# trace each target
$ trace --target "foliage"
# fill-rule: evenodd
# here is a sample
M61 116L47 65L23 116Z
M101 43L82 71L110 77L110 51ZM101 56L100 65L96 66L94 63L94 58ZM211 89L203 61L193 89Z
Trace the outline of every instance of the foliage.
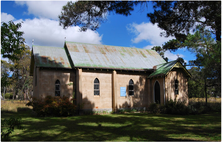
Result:
M73 25L77 25L81 27L81 31L86 31L88 27L92 30L94 30L98 29L99 25L106 20L106 16L109 12L113 12L117 14L121 14L126 16L131 15L131 11L135 10L134 9L133 5L136 5L142 2L126 1L80 1L73 3L74 2L69 2L64 6L63 7L61 14L59 17L60 25L63 25L63 29Z
M160 105L156 103L152 103L152 105L151 103L148 109L150 112L156 114L156 113L160 113Z
M10 85L12 80L10 76L9 78L10 72L11 67L12 69L12 65L7 62L8 61L1 60L1 91L5 96L5 93L8 86L9 88L9 84ZM5 97L4 95L3 97Z
M209 105L206 106L205 104L201 102L198 102L190 103L188 106L184 104L186 103L181 101L176 101L170 100L168 101L167 101L165 105L161 105L154 103L149 106L149 112L156 114L158 113L167 114L181 115L198 114L203 114L215 112L220 112L221 110L221 108L220 103L213 104Z
M6 93L5 95L5 99L12 99L13 97L13 93Z
M196 59L199 63L201 67L201 70L203 78L208 80L203 84L202 82L202 85L206 85L208 87L216 86L216 90L222 90L220 89L221 87L221 42L217 41L214 40L210 31L205 29L202 27L198 27L197 31L193 35L189 34L187 37L187 38L184 43L184 46L188 46L186 47L196 54L197 59ZM217 93L220 94L220 93L221 92Z
M21 122L21 118L10 117L9 119L3 119L1 122L1 139L4 140L8 140L9 138L9 136L14 130L16 126L18 129L22 129Z
M168 62L168 58L166 57L164 57L164 53L165 51L159 46L155 46L152 48L151 49L156 51L166 62Z
M3 58L7 58L11 60L17 60L20 58L16 55L20 55L24 48L22 47L25 47L20 45L24 45L24 38L21 36L23 36L23 32L19 31L19 28L21 28L21 23L19 23L15 24L13 21L9 21L8 24L4 22L2 22L1 29L1 53L3 56Z
M189 109L185 104L185 102L177 101L170 100L169 102L168 100L163 108L164 110L161 112L168 114L176 114L185 115L189 114Z
M1 68L2 74L1 80L2 82L2 87L6 88L7 89L10 85L11 87L15 91L14 93L13 98L14 100L14 95L18 95L18 94L23 97L24 94L31 94L27 92L30 92L32 89L32 77L29 76L31 53L30 48L24 44L25 42L24 38L22 37L24 33L18 30L21 28L21 23L16 24L12 21L10 21L7 23L2 22L1 31L1 53L3 57L4 58L8 58L9 60L8 62L4 61L1 61L2 65L2 70ZM12 76L8 74L11 72Z
M48 96L43 99L44 100L40 99L33 98L33 101L28 102L27 105L28 106L32 106L34 111L36 112L38 116L70 116L75 114L76 112L76 108L77 108L75 104L71 103L71 102L68 97L65 96L61 97L55 96L57 97L55 97Z
M161 34L167 36L175 36L177 40L173 40L169 43L176 45L177 41L182 42L186 39L186 35L189 34L192 29L196 29L196 25L200 25L203 27L210 27L216 36L216 40L220 42L221 30L221 2L219 1L215 2L209 1L156 1L158 2L154 2L154 12L152 13L148 13L147 15L150 19L153 24L157 23L159 27L165 31L166 32ZM177 46L171 46L169 47L173 49Z
M216 36L217 41L220 41L221 29L221 1L214 2L208 1L209 2L203 1L153 1L154 12L146 14L153 24L158 22L158 26L166 32L161 35L169 36L171 35L176 37L177 40L172 40L172 45L176 45L178 40L183 42L188 34L192 28L195 29L195 24L200 24L205 27L208 26L211 28ZM106 16L109 12L113 12L117 14L121 14L127 16L132 14L130 13L134 10L134 6L136 6L140 3L142 9L147 6L148 1L95 1L97 2L89 1L80 1L73 3L69 2L63 7L60 17L59 15L60 24L65 28L74 25L79 25L84 32L88 28L94 30L98 29L99 25L106 20ZM171 48L176 48L176 46L171 46Z
M20 53L21 54L16 56L18 56L20 60L11 61L10 60L8 64L10 64L10 71L12 72L12 76L10 77L11 83L10 81L10 86L13 88L14 94L15 95L19 95L20 98L23 99L25 93L26 97L30 97L27 95L31 94L32 88L33 88L32 84L33 80L33 77L29 75L30 71L30 67L31 55L30 47L26 46L24 46L24 50ZM14 95L13 97L14 100ZM8 77L9 79L9 76Z

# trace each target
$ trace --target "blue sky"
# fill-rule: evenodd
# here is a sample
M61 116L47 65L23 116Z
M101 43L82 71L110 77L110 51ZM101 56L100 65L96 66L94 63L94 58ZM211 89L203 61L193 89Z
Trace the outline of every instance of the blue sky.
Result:
M23 21L22 26L20 30L24 32L24 36L27 45L32 46L32 39L34 39L34 45L63 47L65 36L67 41L80 42L96 44L112 45L116 46L133 47L150 49L154 46L160 46L174 37L170 37L166 38L160 36L160 32L164 32L156 26L158 25L153 25L149 20L146 15L148 13L153 11L151 3L148 5L148 9L140 10L140 6L135 7L135 9L132 13L132 15L127 17L122 15L118 15L113 13L107 13L107 21L101 24L98 30L96 31L87 30L87 32L79 32L79 26L74 26L70 27L66 30L59 26L58 16L61 12L62 6L68 2L64 1L46 1L48 2L40 1L1 1L1 22L7 22L13 20L15 23ZM177 59L177 54L185 59L185 61L194 60L196 56L185 49L181 49L174 52L165 51L165 56L169 58L170 61Z

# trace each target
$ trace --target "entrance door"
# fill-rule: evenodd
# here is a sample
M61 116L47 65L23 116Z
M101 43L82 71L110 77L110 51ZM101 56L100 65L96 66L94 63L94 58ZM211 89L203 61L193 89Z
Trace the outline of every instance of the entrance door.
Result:
M160 104L160 86L157 80L155 83L154 89L155 101L157 104Z

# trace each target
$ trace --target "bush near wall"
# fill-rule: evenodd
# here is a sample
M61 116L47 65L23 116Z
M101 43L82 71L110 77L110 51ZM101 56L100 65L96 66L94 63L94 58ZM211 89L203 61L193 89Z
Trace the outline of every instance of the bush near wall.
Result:
M43 99L39 99L33 98L33 101L28 102L26 105L31 106L33 107L33 111L35 111L38 116L70 116L76 114L77 107L76 106L76 105L71 102L73 100L69 100L69 98L65 96L61 97L55 96L57 97L48 96Z
M165 105L162 105L154 103L149 106L149 112L156 114L156 113L171 114L187 115L190 114L201 114L215 112L221 112L221 106L220 104L208 105L210 104L206 105L205 106L205 102L204 104L199 102L193 103L187 106L186 104L185 106L185 102L178 102L172 100L168 101L167 101Z

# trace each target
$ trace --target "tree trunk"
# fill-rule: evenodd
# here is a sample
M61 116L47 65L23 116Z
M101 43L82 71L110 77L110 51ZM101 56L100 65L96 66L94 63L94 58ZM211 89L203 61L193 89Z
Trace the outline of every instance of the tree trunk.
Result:
M14 101L15 93L16 92L15 89L14 87L13 95L13 99Z

